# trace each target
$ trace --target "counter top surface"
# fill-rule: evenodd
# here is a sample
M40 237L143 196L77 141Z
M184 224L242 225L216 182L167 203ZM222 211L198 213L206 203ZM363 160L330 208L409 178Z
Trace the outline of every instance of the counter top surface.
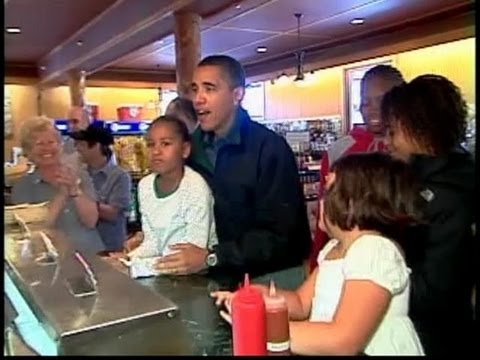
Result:
M196 355L232 355L231 327L219 316L219 309L214 305L214 301L209 295L211 291L231 289L232 284L229 278L209 277L205 275L191 275L187 276L159 276L134 280L140 284L154 291L165 295L180 308L178 315L187 333L192 353ZM108 263L122 273L127 274L127 269L115 259L103 258Z
M114 330L117 341L128 331L130 336L136 338L127 349L129 354L137 354L135 347L141 347L143 343L158 343L163 336L170 344L168 354L220 355L231 355L232 351L230 326L219 316L218 309L209 295L211 291L230 288L231 284L228 280L213 279L204 275L196 275L176 277L162 276L133 280L129 278L125 267L115 259L86 256L98 278L99 285L98 296L80 299L76 299L69 293L64 283L65 278L80 271L71 254L61 245L59 265L41 266L35 263L35 259L42 250L38 250L38 245L28 251L19 243L6 232L6 255L5 259L11 270L12 278L41 321L46 325L46 330L53 339L74 334L78 331L87 331L89 327L94 327L120 319L140 317L147 313L163 312L178 307L174 322L170 326L163 318L161 327L154 323L160 321L154 317L145 324L133 321L129 322L125 321L120 330ZM74 344L74 353L80 354L84 351L101 352L101 354L117 354L119 351L114 341L106 341L102 344L99 335L89 335L99 343L97 350L88 349L85 345ZM138 348L138 354L161 355L144 348ZM129 301L113 301L121 296L128 297ZM173 333L178 334L178 339L172 342ZM51 237L55 240L61 237L55 234ZM124 330L129 326L140 328ZM167 333L170 328L172 334Z

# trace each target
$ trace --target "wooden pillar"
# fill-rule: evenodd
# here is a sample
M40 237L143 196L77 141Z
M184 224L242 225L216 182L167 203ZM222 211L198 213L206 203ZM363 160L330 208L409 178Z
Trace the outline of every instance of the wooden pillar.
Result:
M40 116L43 114L43 105L42 101L43 101L42 97L43 93L43 88L40 84L38 87L37 85L37 96L36 100L37 108L37 115Z
M183 97L190 97L190 89L194 71L201 58L201 48L200 27L201 17L197 14L190 12L175 12L175 43L176 65L176 73L177 93Z
M85 71L72 70L68 72L68 81L70 93L71 102L71 106L75 106L84 107L85 103L84 97L85 91Z

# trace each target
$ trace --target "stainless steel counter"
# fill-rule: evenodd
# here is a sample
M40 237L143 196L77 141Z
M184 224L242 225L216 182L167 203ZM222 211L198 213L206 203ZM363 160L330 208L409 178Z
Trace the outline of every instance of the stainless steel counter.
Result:
M62 233L49 232L60 254L56 265L42 265L35 261L44 249L38 236L34 235L30 246L14 239L10 230L5 237L5 269L51 338L56 342L59 354L77 355L150 355L187 354L210 355L231 354L231 341L230 328L219 316L217 310L208 294L212 290L220 287L218 282L203 276L194 276L173 278L161 277L136 280L129 279L120 263L105 260L95 255L84 254L96 274L98 281L98 294L88 297L75 299L66 287L66 279L83 273L83 269L65 245Z

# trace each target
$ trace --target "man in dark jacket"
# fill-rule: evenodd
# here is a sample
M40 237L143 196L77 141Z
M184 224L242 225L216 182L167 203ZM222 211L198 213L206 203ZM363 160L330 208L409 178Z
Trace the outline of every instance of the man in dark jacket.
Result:
M473 344L473 323L472 294L474 282L475 242L473 231L475 198L474 183L474 163L470 154L459 145L465 134L466 105L458 88L445 77L433 75L423 75L406 84L400 85L386 94L382 102L382 116L386 122L388 130L387 144L393 154L409 162L422 185L421 195L425 201L425 224L409 229L403 241L407 264L412 270L411 278L410 315L422 342L426 355L457 355L459 351L469 352Z
M262 125L252 121L241 105L245 90L245 75L242 66L234 59L227 56L210 56L201 61L194 74L192 86L193 100L198 116L199 126L193 134L192 151L189 165L204 176L212 189L215 201L214 213L219 244L208 252L189 244L174 248L180 251L164 261L164 269L177 267L188 268L187 274L208 266L211 271L231 274L237 279L247 272L255 282L267 282L273 278L279 287L294 289L304 281L303 262L307 259L311 244L308 220L294 155L284 139Z

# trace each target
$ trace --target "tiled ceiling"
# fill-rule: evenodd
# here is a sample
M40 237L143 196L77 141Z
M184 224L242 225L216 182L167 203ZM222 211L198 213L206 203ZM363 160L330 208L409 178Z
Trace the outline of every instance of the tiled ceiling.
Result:
M173 75L175 71L174 24L173 11L194 11L202 16L201 32L202 56L218 53L234 56L247 67L267 64L291 55L299 48L313 50L333 44L344 44L414 23L424 22L461 13L474 13L474 1L470 0L247 0L240 1L224 0L93 0L72 1L68 0L8 0L5 6L5 26L21 26L23 33L16 35L5 34L5 59L7 64L21 64L25 66L46 67L40 74L42 80L48 81L61 77L64 72L71 69L81 69L90 74L104 70L160 73ZM300 43L297 38L297 24L294 13L302 13ZM364 25L354 26L349 23L354 18L365 18ZM267 52L263 54L256 53L257 46L267 46ZM82 47L77 44L78 39L83 41Z

